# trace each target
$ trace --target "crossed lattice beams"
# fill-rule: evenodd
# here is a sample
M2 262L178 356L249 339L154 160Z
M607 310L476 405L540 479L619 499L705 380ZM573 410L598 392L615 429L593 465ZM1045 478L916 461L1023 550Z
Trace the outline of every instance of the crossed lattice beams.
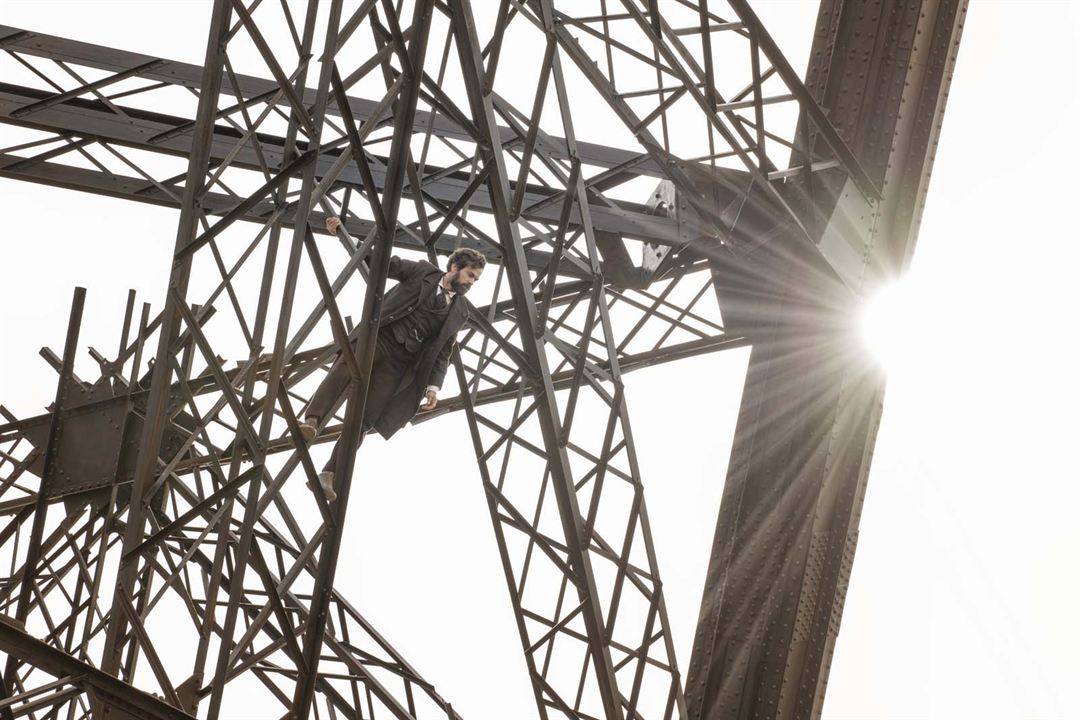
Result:
M102 380L84 383L57 359L63 397L51 414L2 426L2 545L11 568L0 601L16 620L46 631L46 644L189 713L219 717L233 688L257 689L298 718L315 711L352 717L456 717L452 709L332 587L352 472L339 467L339 500L332 505L302 488L316 473L312 452L360 420L365 394L362 382L312 446L302 442L296 419L333 356L354 333L359 339L353 371L360 378L371 354L391 247L436 258L462 244L478 248L492 260L490 301L477 303L453 360L459 393L431 416L465 409L539 713L546 718L679 718L686 714L622 384L624 371L747 342L725 332L709 269L755 249L746 216L779 216L774 242L803 242L806 230L781 185L820 172L846 172L870 195L875 192L746 5L732 1L730 21L685 1L661 15L653 3L501 2L482 37L470 3L308 2L303 7L218 0L204 66L197 67L0 27L0 45L26 78L0 87L0 115L24 135L0 151L0 175L179 207L181 215L168 294L158 317L130 302L116 358L100 357ZM43 701L73 718L119 711L121 700L81 681L44 682L45 664L11 662L5 675L9 709ZM82 428L88 409L111 418L117 459L96 478L52 480L46 448ZM581 141L571 95L590 87L627 131L624 149ZM811 139L769 124L769 109L788 104L832 154L810 157ZM722 36L745 46L746 72L717 74L713 48ZM184 622L191 644L166 650L155 641L165 624ZM334 243L314 239L329 213L346 220ZM366 294L356 327L342 309L347 292ZM530 47L530 70L507 66ZM704 129L687 145L686 122ZM785 165L774 156L793 151L798 164Z

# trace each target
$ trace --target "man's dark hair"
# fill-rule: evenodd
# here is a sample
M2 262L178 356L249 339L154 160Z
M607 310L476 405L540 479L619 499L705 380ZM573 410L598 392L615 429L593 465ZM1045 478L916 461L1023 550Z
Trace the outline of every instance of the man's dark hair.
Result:
M475 249L466 247L462 247L457 249L448 257L447 270L456 265L460 270L468 267L481 269L486 266L487 261L484 255Z

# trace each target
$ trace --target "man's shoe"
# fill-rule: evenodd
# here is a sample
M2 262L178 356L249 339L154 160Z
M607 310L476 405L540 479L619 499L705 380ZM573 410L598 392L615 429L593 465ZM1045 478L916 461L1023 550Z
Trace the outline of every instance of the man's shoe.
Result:
M336 491L334 489L334 471L323 471L318 474L318 480L328 502L334 502L337 497Z
M299 426L300 432L305 442L311 442L315 437L317 433L317 424L311 419L305 419Z

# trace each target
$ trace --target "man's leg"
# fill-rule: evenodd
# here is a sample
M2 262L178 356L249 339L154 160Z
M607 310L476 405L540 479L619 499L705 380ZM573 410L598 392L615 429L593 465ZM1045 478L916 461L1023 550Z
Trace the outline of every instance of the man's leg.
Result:
M301 426L301 430L306 440L310 441L315 435L319 421L332 413L335 405L351 383L350 373L343 354L339 353L329 372L320 384L313 395L305 414L305 419ZM349 347L351 352L356 353L356 341L352 340Z
M352 438L353 442L344 436L339 438L331 455L319 476L320 483L331 501L337 497L333 489L335 469L339 466L340 454L353 444L358 448L362 444L366 432L373 427L394 394L401 379L408 370L411 359L404 349L386 334L380 334L372 364L371 380L368 385L368 394L365 404L364 420L359 437Z

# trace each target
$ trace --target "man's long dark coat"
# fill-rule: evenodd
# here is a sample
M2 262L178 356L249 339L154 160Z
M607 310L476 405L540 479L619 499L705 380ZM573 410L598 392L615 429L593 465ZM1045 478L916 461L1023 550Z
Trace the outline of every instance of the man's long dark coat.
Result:
M383 437L388 438L405 425L416 413L428 386L442 386L457 332L464 326L469 316L469 303L459 294L451 304L439 335L423 345L411 377L400 378L398 389L375 424L375 428ZM422 299L434 292L443 274L442 270L427 261L413 261L393 256L389 264L388 278L399 282L384 295L379 326L380 330L389 324L415 311Z

